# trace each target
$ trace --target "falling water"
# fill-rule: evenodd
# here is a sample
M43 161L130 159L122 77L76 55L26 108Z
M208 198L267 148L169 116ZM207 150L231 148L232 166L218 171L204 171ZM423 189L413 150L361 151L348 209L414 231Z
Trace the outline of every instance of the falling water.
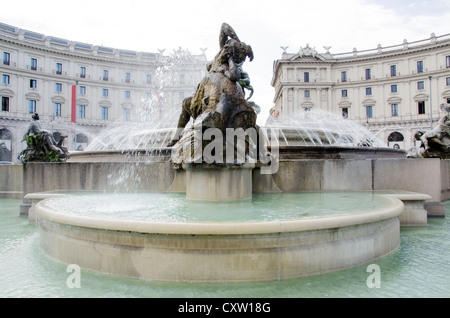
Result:
M185 70L186 66L192 67L194 65L206 73L206 61L194 56L188 51L180 48L167 56L163 56L163 61L159 67L155 70L152 80L156 87L150 93L142 97L135 110L135 118L131 121L125 121L111 125L101 132L89 145L85 150L90 151L141 149L164 147L171 138L177 124L178 118L181 112L181 102L171 106L168 100L171 96L166 96L168 92L179 87L180 76ZM186 97L194 93L195 87L190 90L185 89ZM197 79L195 79L196 82L201 80L202 75ZM191 71L190 76L194 76Z
M205 63L205 61L195 61L196 58L187 51L180 49L165 57L164 62L156 69L154 78L157 88L153 93L142 98L136 110L136 120L130 121L124 121L115 125L111 125L96 137L85 150L90 151L121 150L147 149L164 147L171 139L175 131L181 109L181 103L170 106L164 101L166 92L175 89L179 85L178 81L184 65L191 65L195 63ZM326 146L349 147L361 146L386 147L386 144L374 135L363 125L333 113L317 109L312 109L304 112L299 112L293 116L283 119L268 118L265 125L260 127L263 136L271 135L270 130L279 129L279 145L296 146ZM186 93L193 94L194 90Z
M370 132L366 127L361 124L342 117L333 113L318 109L311 109L311 110L299 113L284 119L276 119L270 116L265 125L261 127L263 130L269 129L279 128L280 138L280 145L301 146L327 146L350 147L361 146L386 147L386 144Z
M296 146L326 146L349 147L361 146L386 147L386 144L373 134L363 125L322 110L312 110L305 114L285 120L275 120L271 117L265 125L260 127L263 137L268 139L268 131L278 129L279 133L279 145ZM179 112L162 113L164 119L145 122L122 125L106 130L95 139L86 150L113 150L146 149L164 147L174 134ZM148 108L154 111L153 107Z

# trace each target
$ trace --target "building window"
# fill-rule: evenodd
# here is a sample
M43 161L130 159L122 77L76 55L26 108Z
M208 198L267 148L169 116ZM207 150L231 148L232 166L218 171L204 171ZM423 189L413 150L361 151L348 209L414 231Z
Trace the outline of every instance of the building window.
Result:
M183 101L185 98L185 93L186 92L183 91L179 92L179 97L180 101Z
M151 111L149 109L145 109L147 110L144 110L144 115L145 121L148 121L146 122L150 121L151 117Z
M6 65L10 65L10 53L6 52L3 52L3 64Z
M79 90L80 95L85 95L86 93L86 87L85 86L81 86L80 85Z
M62 92L62 84L60 83L56 83L55 86L56 92Z
M423 90L424 88L424 81L420 81L418 82L417 83L417 89L419 90Z
M180 74L180 84L185 84L185 74Z
M78 117L81 118L85 118L85 105L79 105L78 110L79 110L78 113Z
M391 77L394 76L396 76L396 65L391 65L390 68L390 73Z
M147 84L151 84L151 77L152 79L151 75L148 74L146 77L146 82Z
M124 93L124 97L127 99L130 99L130 91L125 91Z
M31 66L30 64L31 70L32 70L36 71L37 69L37 59L33 58L31 58Z
M4 111L9 112L9 97L2 97L1 110Z
M348 95L347 90L342 90L341 93L341 97L345 98L349 96Z
M107 120L108 118L108 107L102 107L102 118L103 120Z
M108 97L108 92L109 94L108 89L103 89L102 92L102 96L104 97Z
M342 117L344 118L348 118L348 108L342 108Z
M29 113L35 113L36 111L36 100L29 100Z
M369 68L370 69L365 69L365 79L367 80L371 79L371 69Z
M304 93L304 97L306 98L310 98L310 90L305 90Z
M80 67L80 76L81 78L85 78L86 76L86 67Z
M304 72L304 82L309 82L309 72Z
M419 73L423 72L423 61L417 61L417 72Z
M366 106L366 118L373 118L373 106Z
M125 121L129 121L130 119L130 109L126 108L124 110L124 119Z
M108 70L104 70L103 73L103 81L108 81L108 74L109 76L108 72L109 74Z
M131 79L131 74L130 73L126 73L125 76L125 83L130 83Z
M446 67L449 68L450 66L450 56L446 56Z
M418 104L418 114L425 114L425 101L419 101Z
M10 76L5 74L3 74L2 77L2 83L8 85L10 84Z
M62 65L61 63L57 63L56 66L56 74L58 75L62 75Z
M341 82L347 82L347 73L346 71L342 71L341 74Z
M33 79L30 79L30 88L36 89L37 87L37 80Z
M450 77L447 77L446 80L446 86L450 86Z
M396 131L392 133L388 136L388 142L403 142L404 140L404 136L399 132Z
M371 87L367 87L366 90L366 94L367 96L371 96L372 94L372 88Z
M398 116L398 104L391 104L391 115L394 117Z
M54 116L57 117L61 117L61 103L55 103L54 106Z

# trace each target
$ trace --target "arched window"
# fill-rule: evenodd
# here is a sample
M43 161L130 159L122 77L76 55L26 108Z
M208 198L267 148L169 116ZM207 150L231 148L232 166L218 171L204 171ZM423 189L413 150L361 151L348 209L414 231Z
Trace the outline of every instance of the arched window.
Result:
M12 162L12 133L7 129L0 129L0 161L3 161Z
M88 143L88 137L84 134L80 133L76 135L77 141L77 142L82 143Z
M75 150L80 151L82 151L87 147L88 143L88 138L85 134L81 133L80 133L76 135L76 138L74 135L73 141L76 147L75 146Z
M404 141L404 136L399 132L395 132L391 133L388 137L388 141L391 142L399 142Z

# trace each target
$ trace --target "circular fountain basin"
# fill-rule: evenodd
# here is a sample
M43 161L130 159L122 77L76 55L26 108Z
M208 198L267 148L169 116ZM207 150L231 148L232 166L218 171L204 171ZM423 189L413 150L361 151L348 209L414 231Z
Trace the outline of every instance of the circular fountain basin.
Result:
M279 155L279 160L312 159L367 159L390 158L405 158L406 154L405 150L384 147L328 146L281 145L274 147ZM98 151L71 152L68 162L122 162L145 161L169 161L171 154L171 148L163 147L157 148ZM271 151L273 147L269 146L267 150Z
M372 262L395 251L400 242L400 229L398 217L403 211L403 203L397 198L369 193L332 192L328 193L302 193L254 194L252 199L235 202L204 202L185 200L185 194L169 193L118 193L114 194L96 193L70 195L46 199L36 205L35 210L40 228L42 249L50 256L65 263L78 265L83 268L114 275L164 281L211 282L261 281L286 279L326 273L345 269Z

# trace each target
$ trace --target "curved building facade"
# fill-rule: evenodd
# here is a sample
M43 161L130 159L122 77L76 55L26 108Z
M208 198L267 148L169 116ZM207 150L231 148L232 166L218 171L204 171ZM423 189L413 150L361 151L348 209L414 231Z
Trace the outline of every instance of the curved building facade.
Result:
M0 161L18 162L17 155L26 147L23 136L31 120L31 114L38 112L43 128L55 132L54 137L67 136L63 144L70 150L82 150L105 128L118 125L127 121L151 121L162 112L180 112L182 99L194 92L196 87L206 72L207 59L205 54L193 55L181 49L170 55L163 55L161 51L157 53L138 52L93 45L49 36L0 23L0 53L2 57L0 64L0 96L1 100L0 119Z
M438 105L450 102L450 34L439 36L432 34L429 39L411 42L404 40L402 44L386 47L379 45L376 49L361 51L354 50L348 53L332 54L326 46L326 53L319 53L308 45L295 53L287 53L288 48L283 48L282 58L274 62L274 72L271 85L275 88L274 107L271 115L280 118L293 116L297 113L316 108L338 113L344 117L364 124L390 147L409 149L415 145L414 135L417 130L429 130L443 114Z

